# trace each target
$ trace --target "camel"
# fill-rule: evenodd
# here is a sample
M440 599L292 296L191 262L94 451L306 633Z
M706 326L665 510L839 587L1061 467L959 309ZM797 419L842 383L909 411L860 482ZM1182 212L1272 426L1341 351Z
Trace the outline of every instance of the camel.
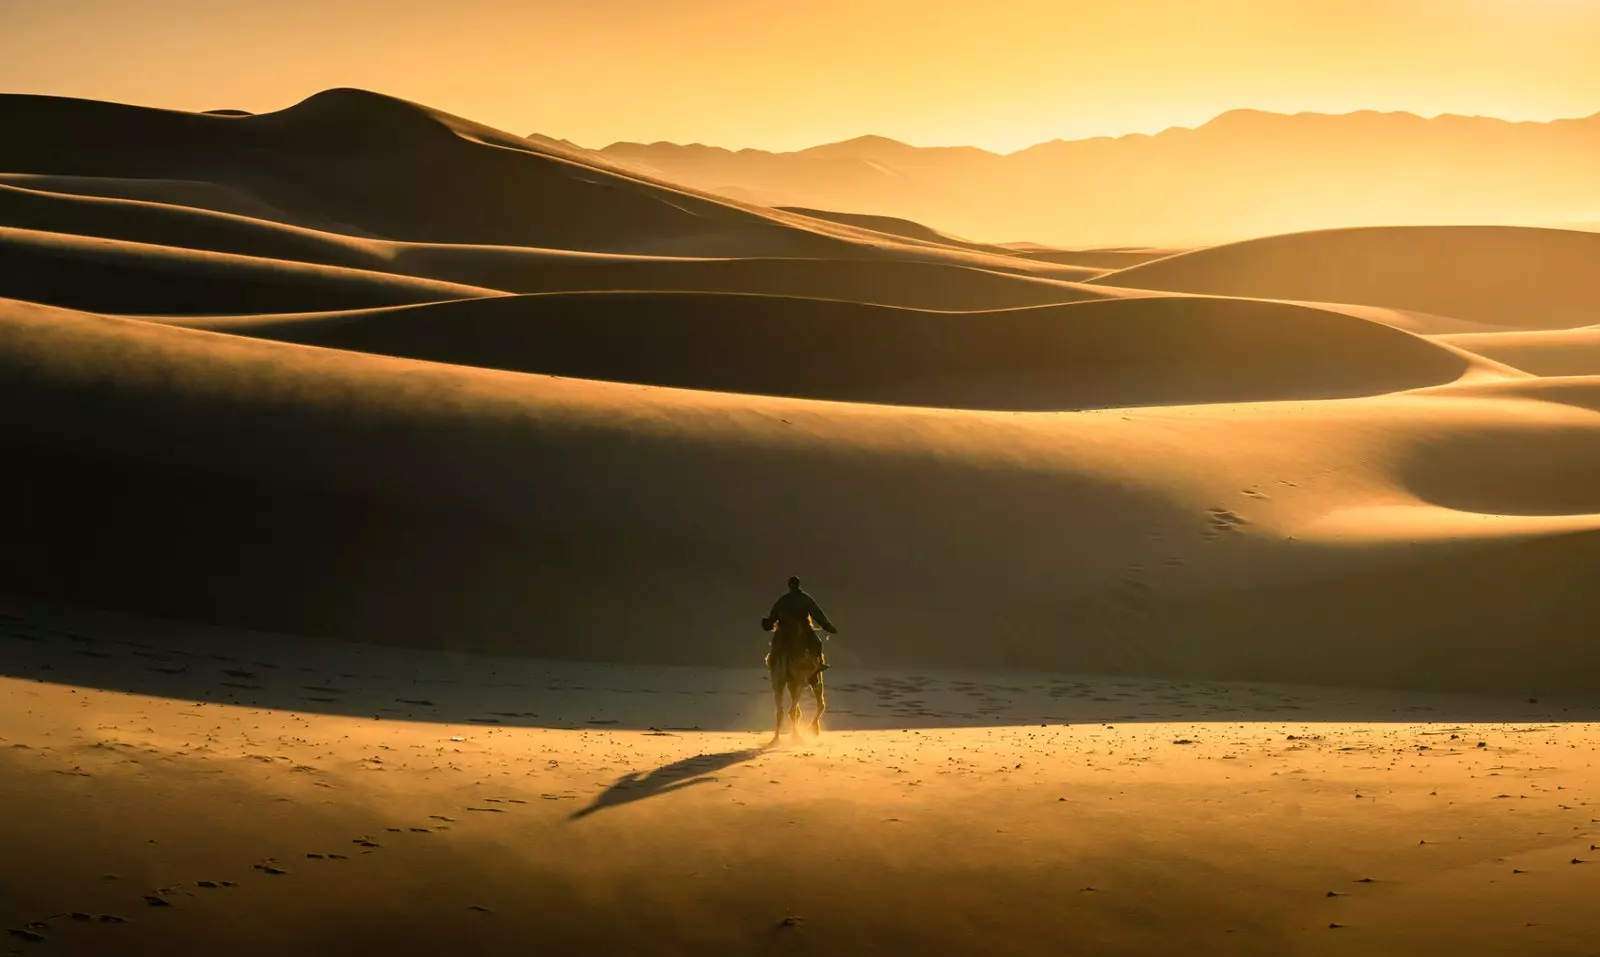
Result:
M800 740L801 697L805 686L811 688L818 707L811 725L812 734L820 737L822 717L826 710L826 699L820 658L810 646L808 628L805 623L793 620L775 622L775 633L766 660L775 700L775 727L772 743L780 740L785 713L783 689L788 688L791 704L788 713L791 723L791 734L795 740Z

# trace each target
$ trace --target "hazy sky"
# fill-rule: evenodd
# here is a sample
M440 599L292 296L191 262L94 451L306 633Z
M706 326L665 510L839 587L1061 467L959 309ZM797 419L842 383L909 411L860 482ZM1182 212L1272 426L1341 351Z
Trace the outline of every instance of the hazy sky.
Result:
M624 138L790 149L876 132L919 145L973 144L1006 151L1044 140L1192 126L1232 107L1339 112L1365 108L1542 119L1600 112L1600 0L705 0L0 0L0 91L50 93L187 109L240 108L259 112L281 108L323 88L355 85L427 103L519 134L539 131L595 147Z

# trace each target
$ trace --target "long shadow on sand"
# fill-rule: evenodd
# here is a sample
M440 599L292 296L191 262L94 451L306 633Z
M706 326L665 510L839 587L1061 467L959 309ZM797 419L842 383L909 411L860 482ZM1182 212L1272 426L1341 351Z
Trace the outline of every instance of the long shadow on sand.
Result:
M590 805L571 814L569 820L581 819L602 810L664 794L691 786L717 781L715 772L754 759L765 752L767 748L750 748L740 750L709 754L701 754L665 765L643 776L636 772L626 774L614 782L598 795Z

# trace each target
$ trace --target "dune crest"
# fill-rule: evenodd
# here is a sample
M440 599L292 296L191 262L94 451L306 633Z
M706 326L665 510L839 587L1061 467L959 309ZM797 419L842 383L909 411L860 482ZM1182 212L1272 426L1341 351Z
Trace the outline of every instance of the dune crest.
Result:
M1183 253L1103 275L1093 282L1116 286L1221 295L1353 303L1413 310L1512 328L1553 329L1593 323L1593 304L1600 295L1600 278L1591 267L1600 253L1600 234L1569 230L1498 227L1440 227L1379 227L1333 230L1268 237Z
M1283 400L1376 394L1452 382L1471 372L1505 372L1483 359L1385 325L1312 308L1251 300L1172 297L1118 299L1000 311L936 312L833 301L744 294L587 293L452 302L417 308L277 317L267 316L185 320L185 326L261 338L470 366L722 392L955 408L1037 410Z
M1140 245L1079 250L956 239L945 227L820 206L783 210L719 197L553 139L520 137L374 92L335 89L271 114L211 116L31 95L0 98L0 305L0 487L28 507L0 567L5 589L67 602L229 625L426 648L664 664L745 663L752 645L728 631L750 599L798 568L817 569L862 636L856 662L1370 684L1489 691L1586 687L1600 676L1600 658L1580 636L1599 608L1582 573L1597 553L1600 368L1588 360L1597 236L1576 231L1490 227L1384 227L1289 234L1194 250ZM806 162L835 163L867 150L884 162L988 162L872 140L812 153ZM1522 618L1550 636L1533 648L1503 643L1506 622ZM1212 130L1234 136L1258 122L1242 115Z

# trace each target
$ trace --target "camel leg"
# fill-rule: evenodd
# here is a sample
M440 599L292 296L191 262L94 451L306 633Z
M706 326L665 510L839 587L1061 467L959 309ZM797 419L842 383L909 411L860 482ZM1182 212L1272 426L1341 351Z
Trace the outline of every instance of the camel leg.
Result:
M780 740L785 712L783 699L785 680L774 671L771 676L771 681L775 703L775 722L774 733L770 743L775 743Z
M801 727L801 720L802 710L801 703L804 685L792 678L788 681L788 687L792 704L790 709L791 731L792 738L796 741L802 740Z
M822 671L816 671L810 679L809 684L816 702L817 710L811 725L812 735L820 737L822 718L827 709L823 675Z

